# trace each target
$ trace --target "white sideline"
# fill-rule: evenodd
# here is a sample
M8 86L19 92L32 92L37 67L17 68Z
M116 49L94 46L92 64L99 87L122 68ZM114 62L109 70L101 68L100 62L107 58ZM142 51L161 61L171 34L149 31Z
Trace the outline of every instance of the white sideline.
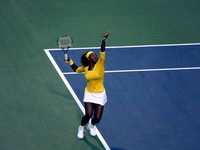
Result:
M69 83L62 72L61 71L60 69L51 55L48 49L44 49L45 52L48 57L58 73L66 86L72 95L74 99L83 113L84 115L85 111L85 110L82 104L77 96ZM97 128L95 127L96 128L96 132L99 139L103 145L106 150L110 150L109 146L108 145Z

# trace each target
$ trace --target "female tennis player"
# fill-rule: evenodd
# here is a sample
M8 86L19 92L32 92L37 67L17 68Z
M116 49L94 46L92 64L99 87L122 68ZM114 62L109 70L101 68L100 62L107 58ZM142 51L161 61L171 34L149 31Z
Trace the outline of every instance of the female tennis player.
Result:
M104 87L104 71L105 51L105 42L110 33L111 32L107 32L103 35L102 40L100 54L99 59L97 56L94 52L90 51L87 52L81 56L82 67L79 67L75 64L71 58L68 58L63 61L70 63L71 67L75 72L80 73L84 72L85 74L85 78L87 81L87 85L85 89L84 97L83 102L84 100L85 110L85 114L82 119L81 122L80 127L79 125L77 136L80 140L84 138L84 126L88 123L87 129L89 132L91 136L96 136L95 125L96 124L100 122L103 113L104 107L107 101L106 91Z

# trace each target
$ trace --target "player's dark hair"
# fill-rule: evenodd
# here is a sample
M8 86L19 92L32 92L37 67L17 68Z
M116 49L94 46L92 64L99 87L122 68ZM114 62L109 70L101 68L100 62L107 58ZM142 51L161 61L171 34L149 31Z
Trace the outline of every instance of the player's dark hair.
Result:
M89 61L86 57L87 52L85 53L81 56L81 62L84 67L89 66Z

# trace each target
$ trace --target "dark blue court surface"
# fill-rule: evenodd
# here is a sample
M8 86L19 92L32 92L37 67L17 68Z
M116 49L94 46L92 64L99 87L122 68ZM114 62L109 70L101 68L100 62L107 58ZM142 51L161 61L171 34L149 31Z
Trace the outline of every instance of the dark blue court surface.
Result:
M106 105L102 120L97 126L103 137L111 149L116 150L183 150L195 150L200 149L200 62L200 45L195 44L193 45L179 45L157 46L133 47L114 47L106 49L106 59L105 86L107 91L108 101ZM63 51L52 50L50 53L65 76L67 80L80 100L81 102L86 84L83 74L71 74L72 70L68 64L63 63ZM80 56L91 48L68 51L70 56L76 64L80 65ZM99 48L92 48L97 55L99 52Z

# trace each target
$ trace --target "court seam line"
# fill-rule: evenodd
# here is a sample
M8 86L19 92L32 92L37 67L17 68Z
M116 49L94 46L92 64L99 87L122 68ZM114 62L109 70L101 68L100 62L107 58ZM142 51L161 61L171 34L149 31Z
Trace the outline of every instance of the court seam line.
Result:
M48 57L56 70L59 75L68 89L74 99L78 105L81 110L83 114L85 114L85 110L81 102L75 93L73 89L66 78L65 77L64 75L58 66L54 59L50 53L48 49L44 49L45 52ZM106 150L110 150L109 146L108 145L105 140L96 126L95 125L96 132L99 139Z

